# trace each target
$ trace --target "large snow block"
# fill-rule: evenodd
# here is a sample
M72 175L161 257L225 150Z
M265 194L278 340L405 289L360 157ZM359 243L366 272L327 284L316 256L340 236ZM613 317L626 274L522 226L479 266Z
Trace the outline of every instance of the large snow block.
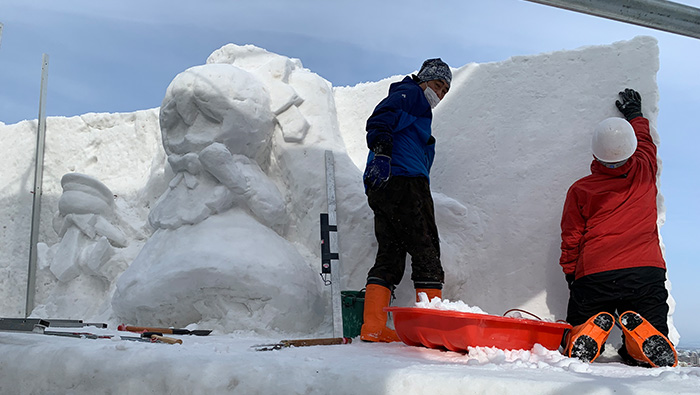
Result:
M567 189L577 179L590 173L591 153L590 146L593 129L603 119L621 115L615 105L619 92L628 87L639 91L643 99L643 112L654 126L657 115L658 90L655 77L659 67L657 41L650 37L639 37L633 40L602 46L530 56L515 57L502 62L467 66L456 72L451 92L436 110L434 125L438 151L433 174L433 188L461 202L480 219L479 224L468 231L480 240L475 245L465 245L463 255L450 265L449 282L461 284L461 298L495 313L514 307L523 307L541 314L553 313L557 318L564 318L567 296L566 287L558 261L560 254L560 220Z
M467 65L454 70L451 90L434 111L433 134L436 138L436 157L431 173L431 187L436 197L436 216L441 239L442 259L446 272L445 297L478 306L495 315L512 308L522 308L550 318L565 319L568 294L560 264L560 220L567 189L577 179L588 174L592 156L590 147L593 128L603 119L621 115L615 105L619 92L628 87L641 92L644 115L651 121L653 137L658 137L655 129L659 98L656 77L659 66L657 41L651 37L637 37L628 41L530 56L519 56L500 62ZM363 170L366 153L364 123L391 83L404 77L397 76L375 83L335 89L339 123L350 157ZM399 288L399 305L410 303L411 292ZM659 203L659 223L663 222L665 208ZM345 238L343 244L352 243Z

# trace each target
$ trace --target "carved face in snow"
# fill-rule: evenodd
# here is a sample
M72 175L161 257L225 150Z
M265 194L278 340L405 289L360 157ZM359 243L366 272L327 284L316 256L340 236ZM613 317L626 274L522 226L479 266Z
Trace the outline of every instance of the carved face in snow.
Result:
M213 142L223 143L232 154L246 155L259 163L265 160L269 149L270 139L274 130L274 116L270 109L270 97L264 85L253 75L237 67L226 64L211 64L191 68L177 75L168 88L160 110L160 124L164 148L168 154L185 154L191 152L197 153Z

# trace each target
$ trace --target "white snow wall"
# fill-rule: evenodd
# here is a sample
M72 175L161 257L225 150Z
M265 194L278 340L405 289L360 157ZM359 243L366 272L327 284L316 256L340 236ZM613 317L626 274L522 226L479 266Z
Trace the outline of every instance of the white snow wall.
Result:
M618 92L628 87L639 91L643 99L643 113L650 120L653 136L659 144L656 126L659 99L656 75L659 68L657 40L645 36L604 46L593 46L532 56L517 56L502 62L466 65L455 70L451 90L434 112L433 133L436 138L436 157L431 176L431 187L434 192L446 279L444 297L478 306L492 314L501 314L511 308L521 308L541 316L557 319L565 319L568 293L558 261L560 253L560 218L567 189L577 179L589 174L591 161L590 142L594 126L606 117L621 116L614 104ZM363 122L386 94L389 84L404 77L396 76L378 82L334 89L340 125L350 156L363 169L367 154ZM666 220L663 199L658 195L659 227ZM671 338L677 342L678 336L670 318ZM676 303L670 296L671 315Z
M639 37L629 41L533 56L523 56L496 63L469 64L455 70L452 90L435 110L434 133L437 139L437 153L432 178L446 274L445 297L478 306L495 315L511 308L523 308L545 318L564 319L567 294L559 264L559 221L566 190L576 179L587 174L591 158L589 145L592 127L605 117L618 115L613 103L619 90L629 86L642 93L644 114L656 125L658 94L655 78L659 65L656 39ZM346 289L361 289L376 250L372 228L372 216L362 194L361 173L365 162L364 123L375 105L384 97L390 83L402 78L404 74L373 83L333 88L312 72L302 68L288 78L303 100L297 107L310 125L302 142L275 153L273 159L283 176L299 189L289 194L308 194L309 200L290 202L289 210L298 216L288 239L318 255L318 213L325 210L325 183L323 177L323 151L333 149L336 159L341 258ZM123 255L133 258L152 231L147 224L148 208L167 187L156 109L128 114L91 114L70 118L53 117L48 120L40 241L52 246L58 239L51 225L61 191L60 180L64 173L81 172L98 178L113 191L119 212L136 229ZM0 316L20 316L24 310L36 121L27 121L12 125L0 125L6 154L0 156L2 166L0 256ZM58 303L47 298L63 291L45 271L37 280L37 304ZM398 305L409 305L413 296L408 272L398 292ZM318 166L318 180L300 176L298 169ZM70 303L50 309L66 318L91 318L71 316ZM663 223L665 210L659 198L659 225ZM308 256L310 266L318 266L319 256ZM232 63L246 70L245 57Z
M135 257L148 234L152 232L145 223L150 203L156 200L167 186L167 181L163 179L163 165L165 158L158 129L158 110L149 109L132 113L116 114L102 114L90 113L74 117L49 117L47 120L39 242L53 246L59 241L52 225L62 191L60 181L64 174L74 172L92 175L107 185L113 191L117 212L135 229L127 234L129 245L120 251L127 263ZM37 120L28 120L10 125L0 124L0 135L3 141L0 159L0 224L0 317L24 317L31 223L37 124ZM47 269L40 266L37 274L36 305L41 306L49 302L57 305L60 315L67 318L84 319L72 311L74 295L87 295L94 298L94 312L105 301L112 287L101 283L100 295L95 295L95 285L81 278L69 284L59 284ZM46 248L39 248L39 256Z

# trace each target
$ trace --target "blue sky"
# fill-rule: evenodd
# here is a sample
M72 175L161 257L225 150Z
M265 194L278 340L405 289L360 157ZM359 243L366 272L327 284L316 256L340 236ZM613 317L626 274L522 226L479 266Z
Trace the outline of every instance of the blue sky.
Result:
M640 35L655 36L659 42L661 67L657 77L660 93L658 128L662 140L658 152L663 161L661 188L667 209L667 220L661 231L666 247L666 257L677 306L675 322L682 336L681 343L700 343L700 325L696 261L700 252L698 199L700 195L700 157L697 153L700 131L693 117L700 107L700 78L696 75L700 65L700 40L554 8L521 0L372 1L274 0L201 0L197 2L178 0L100 2L80 0L54 1L3 0L0 4L0 23L4 24L0 46L0 121L9 124L37 117L43 52L50 56L47 108L48 116L70 116L93 112L128 112L160 106L166 88L175 75L189 67L204 63L209 54L227 43L252 44L280 54L301 59L305 67L323 76L337 87L413 72L428 57L440 57L452 66L504 60L516 55L529 55L590 45L606 44ZM700 0L679 2L700 8Z

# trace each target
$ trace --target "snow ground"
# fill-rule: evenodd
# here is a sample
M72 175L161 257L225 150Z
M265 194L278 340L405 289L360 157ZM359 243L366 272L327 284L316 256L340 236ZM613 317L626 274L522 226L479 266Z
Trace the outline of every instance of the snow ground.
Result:
M610 349L593 364L583 363L537 346L529 351L506 351L488 348L471 349L469 355L447 351L408 346L401 343L383 344L364 343L356 339L353 344L287 348L271 351L254 351L252 345L277 342L282 339L242 334L220 334L215 332L208 336L171 336L182 339L184 343L173 345L102 339L75 339L37 334L0 333L0 377L0 394L19 394L70 393L75 394L196 394L396 394L559 394L563 393L590 394L697 394L700 387L700 367L684 367L651 369L622 365ZM134 335L126 332L90 328L92 332L113 335Z

